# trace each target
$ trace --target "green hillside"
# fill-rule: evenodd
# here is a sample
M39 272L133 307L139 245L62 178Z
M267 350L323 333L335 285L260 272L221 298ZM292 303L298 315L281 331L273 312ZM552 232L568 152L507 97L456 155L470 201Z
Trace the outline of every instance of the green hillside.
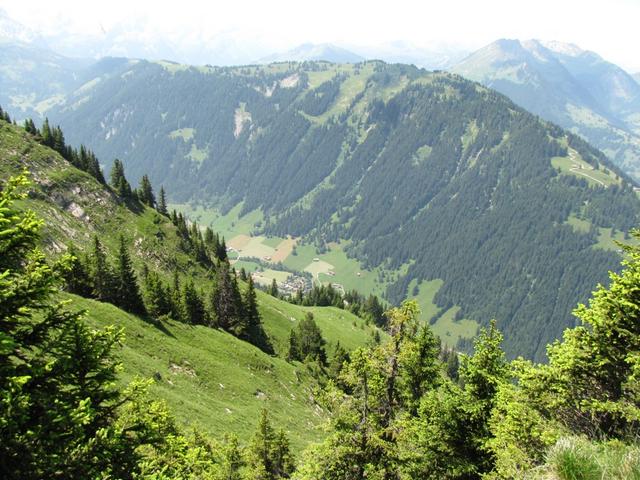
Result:
M220 330L199 325L189 325L166 318L161 321L131 315L112 305L68 294L61 295L72 300L71 309L86 309L88 322L95 327L115 326L124 328L126 337L121 353L124 369L121 379L125 383L138 376L156 379L151 391L159 398L165 399L176 418L185 425L196 425L213 434L234 432L243 440L249 440L262 408L272 409L275 424L288 430L295 450L323 437L321 426L329 415L313 400L318 384L304 364L286 362L289 332L308 312L312 313L327 342L327 352L330 357L338 341L347 350L368 344L375 329L348 311L335 308L299 307L257 291L259 306L265 330L276 350L276 356L269 356L254 346ZM38 143L23 130L0 120L0 178L5 179L27 169L31 172L32 184L28 198L19 202L20 208L31 209L44 220L42 246L49 256L55 257L66 251L71 241L79 251L88 250L95 233L110 253L115 254L119 234L123 233L132 246L131 254L139 279L144 264L168 282L176 270L182 279L193 278L199 290L211 289L213 276L180 247L180 235L169 219L148 207L133 209L89 175L76 169L56 153Z
M173 415L185 426L194 426L211 434L213 438L221 438L224 433L234 433L244 442L248 442L253 434L261 410L267 407L275 425L285 429L295 450L299 451L311 442L321 440L324 435L323 426L330 415L313 400L319 391L317 384L305 366L298 363L292 364L279 357L270 357L253 346L219 330L167 320L158 326L122 311L111 305L70 295L72 308L87 309L87 321L96 328L114 325L125 329L125 342L118 356L125 366L120 379L126 384L137 376L155 379L150 394L166 400ZM346 319L336 318L335 311L323 316L322 308L313 308L313 312L327 338L349 347L363 346L367 339L366 332L359 327L351 330L351 322L344 329L341 323L351 321L353 316L341 311ZM286 327L287 337L291 323L290 319L272 313L265 315L269 332L277 334ZM272 312L284 303L274 299L268 306L261 302L264 311ZM287 314L300 316L300 309L286 305Z

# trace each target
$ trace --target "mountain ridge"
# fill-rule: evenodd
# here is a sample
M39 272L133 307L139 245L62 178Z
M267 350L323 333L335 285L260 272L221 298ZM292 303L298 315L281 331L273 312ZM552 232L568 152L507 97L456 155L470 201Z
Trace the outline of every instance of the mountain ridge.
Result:
M366 60L361 56L344 48L328 43L317 44L309 43L305 43L284 52L273 54L263 57L256 62L261 64L268 63L293 61L297 62L308 61L326 61L334 63L358 63Z
M637 176L640 163L640 139L638 127L638 115L640 111L640 86L625 72L615 65L604 60L596 53L583 50L575 45L556 42L509 40L501 39L477 51L455 66L451 70L473 80L478 81L507 95L519 105L584 137L604 152L627 171Z

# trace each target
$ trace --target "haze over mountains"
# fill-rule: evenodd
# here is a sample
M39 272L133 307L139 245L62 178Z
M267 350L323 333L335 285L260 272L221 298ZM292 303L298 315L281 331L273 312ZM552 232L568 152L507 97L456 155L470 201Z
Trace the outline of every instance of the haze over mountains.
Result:
M622 69L604 60L593 52L585 51L574 45L557 42L499 40L472 54L451 69L455 72L480 82L505 94L521 106L582 136L602 150L617 164L636 177L640 174L640 85Z

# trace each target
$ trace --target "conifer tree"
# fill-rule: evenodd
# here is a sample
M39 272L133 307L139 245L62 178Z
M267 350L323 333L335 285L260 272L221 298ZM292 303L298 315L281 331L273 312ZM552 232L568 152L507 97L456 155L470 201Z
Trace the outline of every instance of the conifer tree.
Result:
M139 396L140 387L133 387L124 396L116 386L117 363L111 351L122 340L122 332L112 327L104 330L89 329L80 314L67 311L63 303L55 304L50 297L56 292L60 279L57 272L66 268L67 256L54 266L47 264L42 253L36 248L40 223L31 211L19 212L12 207L14 200L25 197L16 190L27 186L26 176L8 180L0 193L0 352L0 473L3 479L70 478L130 478L138 476L142 450L159 446L167 436L176 433L160 404L141 403ZM122 411L132 412L129 416L120 415Z
M89 268L92 288L92 295L100 301L111 302L115 299L115 279L113 271L107 260L105 251L96 234L94 236L92 253L91 251Z
M111 185L121 198L126 199L130 199L132 196L132 190L130 185L125 176L124 167L122 163L119 159L115 159L113 166L111 170L110 183Z
M153 208L156 206L156 202L151 183L147 175L146 174L142 176L140 184L139 193L139 197L140 201Z
M87 162L86 171L99 181L102 184L106 184L106 181L98 160L93 152L89 152L89 154L87 158Z
M289 341L288 360L304 361L308 358L319 362L323 365L326 365L326 353L324 347L326 343L318 326L317 325L311 312L307 312L304 319L300 321L296 327L291 330Z
M119 248L116 275L116 289L115 304L121 308L131 313L140 314L146 313L143 301L138 286L137 281L123 235L120 235L119 242Z
M164 189L162 185L160 188L157 209L159 213L163 215L168 216L168 215L165 190Z
M185 314L184 309L183 298L179 276L177 271L173 271L173 281L170 298L171 317L175 320L181 321L185 321Z
M246 325L242 313L242 306L241 297L235 279L231 276L229 263L225 261L220 261L216 273L216 284L211 297L211 306L216 315L217 325L237 336L241 336L246 334Z
M80 255L74 245L70 243L67 253L69 256L69 268L62 274L65 281L65 289L70 292L84 297L88 297L92 296L91 278L87 267L80 257Z
M65 148L66 146L63 132L59 126L55 126L52 131L52 148L66 158L68 156Z
M225 435L221 450L222 460L219 465L218 475L214 478L222 480L242 480L245 478L242 474L242 470L246 463L244 457L243 452L235 435Z
M25 131L31 134L32 135L36 135L39 133L35 126L34 121L30 118L29 118L25 120L24 127Z
M53 135L49 123L48 118L45 118L41 129L41 133L42 143L46 146L53 147L54 143Z
M267 410L263 409L257 430L249 446L249 462L252 470L251 474L251 478L263 480L274 480L282 478L289 478L293 470L293 459L290 452L288 439L282 431L276 434L269 420Z
M145 277L144 275L145 289L145 303L146 309L150 316L157 318L161 316L171 314L171 306L170 295L165 286L156 272L149 272Z
M338 380L341 373L344 367L345 363L349 363L349 355L347 351L342 346L338 340L335 348L334 353L331 359L328 370L329 375L333 380Z
M279 293L277 283L275 278L273 279L268 292L271 296L273 296L277 298L279 295Z
M259 312L253 279L250 275L247 280L248 284L243 300L243 312L245 327L245 339L262 350L266 353L270 354L274 353L273 347L263 327L261 317Z
M224 238L222 238L219 242L217 246L217 250L216 255L218 259L222 262L228 261L227 250L226 243Z
M192 324L206 324L206 311L201 297L195 288L193 281L190 279L185 286L183 294L183 298L182 302L186 321Z

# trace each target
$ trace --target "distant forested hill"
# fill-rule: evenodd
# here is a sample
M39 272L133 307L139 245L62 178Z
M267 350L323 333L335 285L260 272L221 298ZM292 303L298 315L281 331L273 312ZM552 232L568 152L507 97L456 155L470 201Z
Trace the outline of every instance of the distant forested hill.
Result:
M577 302L586 300L594 284L607 281L607 270L619 262L612 239L638 224L639 204L630 179L596 150L577 137L522 110L500 94L454 75L426 72L413 67L372 62L341 66L322 62L288 63L233 68L191 67L166 62L112 61L110 66L97 66L101 74L67 97L64 105L48 114L62 125L71 142L91 144L101 159L120 157L135 180L148 171L154 185L163 184L174 201L196 201L228 209L242 202L243 213L259 209L265 214L259 229L271 234L304 236L321 247L340 239L350 240L349 252L369 265L406 272L387 290L388 297L395 302L407 296L412 281L440 279L444 282L434 299L443 311L458 306L457 318L472 318L484 323L494 316L505 333L507 353L543 358L545 345L574 322L569 312Z

